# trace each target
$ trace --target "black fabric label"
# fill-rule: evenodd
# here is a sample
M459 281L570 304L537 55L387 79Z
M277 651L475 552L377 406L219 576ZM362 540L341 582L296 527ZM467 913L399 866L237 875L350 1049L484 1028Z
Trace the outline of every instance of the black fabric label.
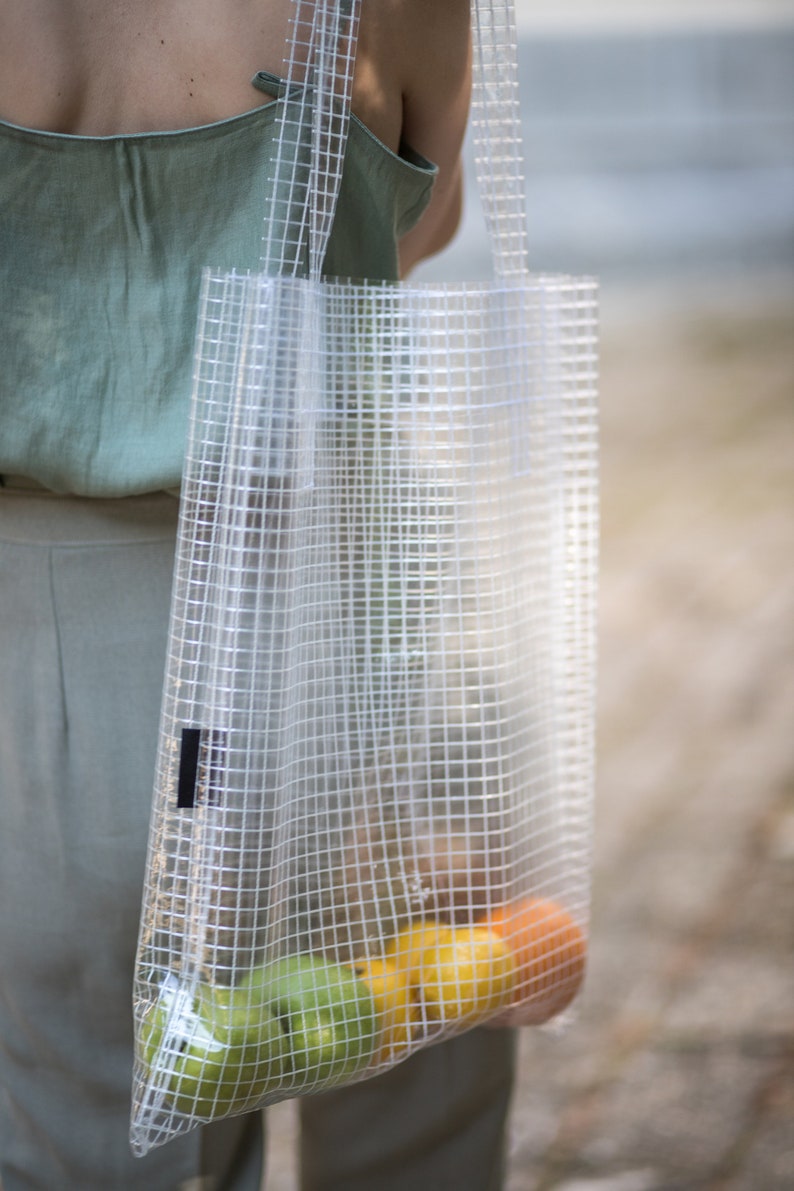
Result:
M201 737L201 728L182 728L180 759L177 794L177 807L181 809L189 809L195 807L199 756Z
M218 805L220 801L226 755L226 731L184 726L181 735L179 771L177 786L177 808L182 809L193 809L197 804Z

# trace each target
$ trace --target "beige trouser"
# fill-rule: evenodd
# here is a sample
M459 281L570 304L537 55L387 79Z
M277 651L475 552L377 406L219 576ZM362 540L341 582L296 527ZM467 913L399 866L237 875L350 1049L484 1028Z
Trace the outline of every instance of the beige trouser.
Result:
M261 1182L262 1114L249 1114L179 1137L138 1160L127 1146L132 1054L131 990L148 825L177 515L177 500L164 494L109 501L81 500L7 487L0 489L0 1100L0 1170L3 1191L256 1191ZM305 1191L491 1191L500 1185L505 1121L512 1080L513 1039L506 1031L478 1031L421 1053L381 1078L304 1101L301 1156Z

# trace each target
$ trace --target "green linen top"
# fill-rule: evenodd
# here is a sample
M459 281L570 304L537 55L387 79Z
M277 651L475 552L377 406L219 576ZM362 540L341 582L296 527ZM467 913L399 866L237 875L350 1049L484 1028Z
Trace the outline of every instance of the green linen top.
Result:
M98 497L121 496L175 487L180 483L191 388L193 350L201 272L261 269L262 231L274 186L275 139L279 104L291 102L273 75L260 71L252 84L277 98L242 115L200 127L166 132L89 137L37 131L0 122L0 365L0 474L25 476L55 491ZM397 241L417 221L429 199L436 171L430 162L407 149L397 156L352 117L338 204L323 268L327 276L390 280L398 276Z

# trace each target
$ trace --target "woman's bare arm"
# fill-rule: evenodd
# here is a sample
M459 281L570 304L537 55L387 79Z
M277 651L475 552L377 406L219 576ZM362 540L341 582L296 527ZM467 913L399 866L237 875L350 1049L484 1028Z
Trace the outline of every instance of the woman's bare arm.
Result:
M471 86L471 29L470 0L364 0L353 96L353 110L374 133L396 152L403 142L436 163L440 169L432 200L416 228L403 238L400 247L401 271L405 275L418 261L442 249L452 237L460 220L462 191L461 151L468 115Z
M401 272L405 275L420 260L441 250L452 238L460 221L462 202L462 176L461 151L468 117L471 87L470 0L415 0L412 7L425 19L422 35L417 41L403 97L402 140L438 165L439 173L431 204L416 227L400 243Z

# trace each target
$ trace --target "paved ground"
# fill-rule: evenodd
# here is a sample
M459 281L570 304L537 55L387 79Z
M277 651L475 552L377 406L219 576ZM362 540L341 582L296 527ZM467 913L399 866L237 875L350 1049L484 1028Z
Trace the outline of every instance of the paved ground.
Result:
M794 306L749 281L740 301L728 290L642 300L635 294L605 296L602 400L603 538L598 799L591 971L577 1019L562 1036L527 1030L522 1037L521 1074L512 1121L509 1191L783 1191L794 1186L794 505L791 457L794 423ZM271 1110L271 1166L267 1191L293 1191L291 1105Z
M591 974L578 1020L561 1039L528 1032L523 1040L522 1078L514 1113L510 1191L701 1191L780 1191L794 1186L794 783L794 476L791 459L794 424L794 306L703 295L686 309L640 304L631 318L607 308L603 365L603 511L599 766Z

